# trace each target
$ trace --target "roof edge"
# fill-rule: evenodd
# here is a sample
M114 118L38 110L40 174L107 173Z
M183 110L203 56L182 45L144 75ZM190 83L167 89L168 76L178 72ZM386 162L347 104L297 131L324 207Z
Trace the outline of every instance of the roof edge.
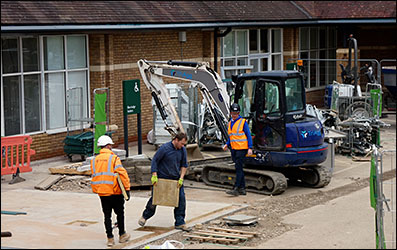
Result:
M200 28L235 27L260 26L278 26L301 25L339 24L396 24L396 18L367 18L365 19L329 19L313 20L315 19L307 20L283 21L278 21L256 22L252 21L246 22L221 22L207 23L183 23L161 24L89 24L77 25L71 24L64 25L60 24L50 25L1 25L1 32L33 32L50 31L54 32L58 31L81 31L85 30L89 31L102 30L134 30L157 29L173 29Z

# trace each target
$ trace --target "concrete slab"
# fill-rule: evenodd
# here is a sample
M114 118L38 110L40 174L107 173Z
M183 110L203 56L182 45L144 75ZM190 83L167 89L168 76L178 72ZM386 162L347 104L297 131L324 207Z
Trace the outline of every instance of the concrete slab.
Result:
M85 249L106 248L106 238L99 196L95 194L45 191L20 189L16 189L1 193L1 210L17 211L26 212L26 215L1 215L1 230L12 232L12 237L2 238L2 247L26 248L46 248L51 249L62 248L67 249L76 248ZM137 223L149 198L133 197L125 204L126 230L133 236L130 242L122 244L117 243L113 248L131 248L151 241L178 231L174 229L173 207L158 206L155 216L148 220L144 228L140 227ZM246 207L245 205L195 201L187 199L186 221L188 226L192 226L197 223L201 223L216 218ZM115 238L118 243L118 230L114 229ZM112 223L116 221L114 213ZM149 230L145 231L146 226Z

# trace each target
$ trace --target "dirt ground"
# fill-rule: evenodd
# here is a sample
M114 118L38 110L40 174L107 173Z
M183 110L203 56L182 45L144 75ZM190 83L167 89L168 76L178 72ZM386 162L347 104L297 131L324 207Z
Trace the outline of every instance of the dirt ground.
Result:
M327 203L327 202L336 198L344 196L369 186L369 177L364 178L359 176L351 175L343 179L349 178L348 184L343 185L339 185L331 189L315 189L309 192L301 191L289 193L289 195L280 195L261 198L264 195L252 194L250 193L246 196L234 197L232 202L249 205L248 207L234 214L252 215L257 217L257 224L242 226L230 226L224 220L220 219L210 221L202 225L203 231L210 226L214 226L253 232L258 233L258 236L245 242L240 243L237 245L229 245L210 243L201 243L190 240L184 236L187 232L179 232L158 240L151 242L150 245L161 245L167 240L176 240L183 243L185 249L208 249L237 248L255 248L262 243L279 236L289 231L300 228L300 225L286 224L282 222L282 217L308 208ZM90 181L90 176L67 176L51 187L50 191L83 192L91 192ZM393 126L387 130L388 135L383 137L385 141L384 145L389 149L395 149L395 136L396 132L395 121L395 115L389 118L394 119ZM198 189L203 188L203 193L212 196L206 199L215 199L221 201L225 198L224 190L217 188L205 190L205 184L199 184ZM132 196L149 197L150 193L150 188L145 189L137 189L132 191ZM384 181L396 177L395 169L384 173ZM190 180L185 181L186 192L188 195L190 186L196 186L197 182ZM351 157L343 156L338 156L341 162L352 162ZM337 178L334 182L338 182ZM201 199L205 200L205 196ZM140 248L144 248L143 244Z

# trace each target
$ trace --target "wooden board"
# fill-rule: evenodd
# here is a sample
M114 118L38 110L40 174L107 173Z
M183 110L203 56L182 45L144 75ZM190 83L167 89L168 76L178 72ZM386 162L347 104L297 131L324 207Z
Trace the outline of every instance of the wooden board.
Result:
M178 207L179 201L179 189L177 183L179 182L176 180L171 180L159 178L157 184L153 186L153 195L152 204L154 205L167 206L174 207Z
M234 239L222 237L203 236L197 235L193 233L191 234L185 234L182 236L187 237L193 240L204 241L209 242L213 242L217 243L217 242L221 243L230 244L236 244L241 240L237 239Z
M200 230L193 232L198 235L211 236L217 237L234 238L243 240L247 240L254 237L253 235L236 234L234 233L221 232L211 231Z
M34 187L34 188L42 190L46 190L52 186L54 184L60 180L64 178L64 176L55 175L51 175L49 176Z
M209 226L208 229L211 229L215 231L220 231L232 233L241 234L247 234L254 235L254 236L258 235L258 233L249 231L238 230L232 229L221 228Z
M77 168L82 166L82 163L76 163L74 164L68 165L60 167L52 168L48 168L51 174L58 174L75 175L91 175L91 170L83 171L77 171Z

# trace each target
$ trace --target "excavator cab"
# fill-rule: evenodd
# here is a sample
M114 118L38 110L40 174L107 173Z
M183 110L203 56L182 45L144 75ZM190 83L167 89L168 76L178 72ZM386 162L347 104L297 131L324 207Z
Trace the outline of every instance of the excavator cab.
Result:
M231 79L236 83L234 103L239 103L242 108L240 115L245 118L249 123L253 138L254 154L252 157L248 157L246 162L258 165L262 165L282 167L291 166L299 166L322 163L326 158L324 152L317 155L307 154L303 152L310 151L317 152L316 150L322 151L327 147L324 143L324 133L321 123L313 117L306 116L306 102L303 75L297 71L269 71L255 73L235 75Z
M235 96L234 102L239 103L242 108L241 116L248 120L253 138L254 145L254 149L261 151L284 151L286 148L286 121L292 121L296 118L301 118L305 116L305 97L302 76L295 71L272 71L263 73L243 74L233 77L233 81L236 83Z

